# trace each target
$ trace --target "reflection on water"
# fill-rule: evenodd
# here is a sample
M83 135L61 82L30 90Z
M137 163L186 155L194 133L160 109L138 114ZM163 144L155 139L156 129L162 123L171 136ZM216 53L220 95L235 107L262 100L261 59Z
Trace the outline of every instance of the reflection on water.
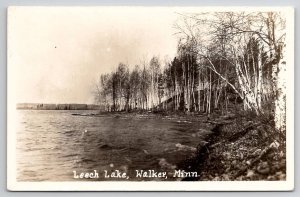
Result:
M154 169L160 171L167 171L175 168L177 163L183 160L195 150L200 138L198 126L193 123L188 122L163 119L140 119L116 117L71 116L72 113L85 113L82 111L41 111L19 110L19 115L20 125L17 132L17 176L18 181L64 181L75 180L73 177L73 170L80 172L84 172L96 170L99 172L99 180L105 180L101 173L105 170L109 172L117 169L128 173L131 181L142 180L135 177L135 170L145 170Z

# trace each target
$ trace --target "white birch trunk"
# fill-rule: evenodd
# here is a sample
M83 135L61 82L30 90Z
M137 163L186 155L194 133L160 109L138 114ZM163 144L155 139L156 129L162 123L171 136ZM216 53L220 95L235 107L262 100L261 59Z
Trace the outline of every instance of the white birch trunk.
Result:
M279 63L278 65L274 65L274 72L272 73L274 77L273 79L275 80L274 83L276 83L276 87L275 92L276 90L275 99L275 126L277 130L281 132L285 131L286 117L286 79L287 75L286 70L286 62L281 58ZM283 54L285 54L285 47L283 50Z

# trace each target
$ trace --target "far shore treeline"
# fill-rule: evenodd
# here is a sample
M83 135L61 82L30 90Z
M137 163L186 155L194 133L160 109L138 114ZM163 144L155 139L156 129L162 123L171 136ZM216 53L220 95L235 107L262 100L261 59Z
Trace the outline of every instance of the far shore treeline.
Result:
M101 110L101 106L100 105L90 104L52 104L34 103L18 103L17 105L17 109L22 110Z

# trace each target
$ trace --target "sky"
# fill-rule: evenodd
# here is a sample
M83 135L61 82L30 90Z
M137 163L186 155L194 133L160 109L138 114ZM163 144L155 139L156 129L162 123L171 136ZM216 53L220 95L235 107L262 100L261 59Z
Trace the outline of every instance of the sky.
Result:
M177 37L173 34L177 31L172 27L178 16L173 9L168 8L134 7L39 7L10 7L8 14L8 63L9 81L13 90L17 103L29 102L34 103L93 103L93 91L97 80L101 73L109 73L121 62L128 64L132 67L144 60L148 60L155 55L160 57L162 64L165 57L171 59L176 55Z

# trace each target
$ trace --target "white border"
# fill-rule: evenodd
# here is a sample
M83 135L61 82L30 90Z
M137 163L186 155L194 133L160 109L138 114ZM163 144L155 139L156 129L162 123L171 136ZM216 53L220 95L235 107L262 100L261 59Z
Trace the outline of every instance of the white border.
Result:
M113 9L118 8L141 9L145 8L158 9L182 9L186 11L218 11L276 11L285 12L286 16L287 32L286 42L287 60L287 110L286 119L287 127L287 177L286 181L206 181L184 182L107 182L109 181L88 182L16 182L16 146L15 119L17 116L15 106L15 95L13 90L16 86L13 74L18 69L10 67L10 55L14 52L9 50L9 43L12 41L9 37L12 27L9 26L9 22L11 10L25 7L14 6L8 8L7 45L7 77L8 75L7 84L7 189L13 191L284 191L289 191L294 189L294 8L290 7L183 7L168 7L118 6L111 6L107 7L101 6L88 8L100 8ZM31 6L37 8L52 8L50 7ZM63 7L54 7L58 9ZM76 8L80 8L78 5Z

